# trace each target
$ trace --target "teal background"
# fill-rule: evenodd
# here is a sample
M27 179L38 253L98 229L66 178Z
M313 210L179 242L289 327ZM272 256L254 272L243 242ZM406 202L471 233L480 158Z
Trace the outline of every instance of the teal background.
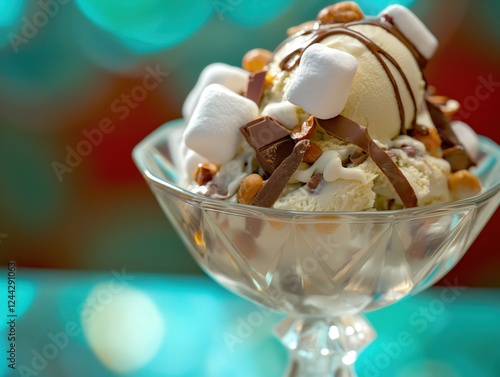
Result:
M35 352L43 353L48 344L56 344L50 336L64 333L69 323L77 330L69 335L61 347L56 348L56 354L40 371L39 377L85 377L89 376L110 377L277 377L283 375L287 361L287 352L271 331L284 316L257 306L231 293L205 277L178 277L150 274L135 274L127 271L128 279L123 286L123 292L131 290L149 299L153 307L159 311L164 329L158 349L147 349L150 359L118 373L114 367L127 363L127 347L134 348L134 340L140 344L147 335L160 330L148 327L148 321L131 308L125 323L118 318L110 321L100 329L103 338L116 337L116 329L120 330L120 338L129 340L126 346L108 344L105 349L108 354L118 355L111 364L106 364L93 349L82 324L96 321L99 315L111 310L120 299L120 292L97 301L93 315L81 315L81 306L95 287L106 285L116 277L112 272L94 273L24 269L17 271L18 286L18 299L26 304L18 308L17 327L17 365L32 368ZM366 314L377 332L377 339L360 354L356 367L359 377L496 377L500 375L500 328L497 324L500 313L500 293L499 289L452 288L444 286L432 288L414 297L409 297L391 306ZM19 370L12 374L1 364L0 376L12 377L21 375ZM3 340L6 336L6 326L2 322L0 334ZM0 343L0 352L4 353L4 343ZM0 288L4 292L5 286L0 281Z
M265 0L192 0L188 1L134 0L0 0L0 263L14 258L21 267L81 270L107 270L124 268L140 272L172 274L200 274L199 270L170 226L131 159L132 147L164 122L180 117L182 103L204 66L217 61L239 66L245 52L256 46L272 50L286 35L286 28L314 18L318 11L331 1ZM426 71L427 80L441 93L461 101L470 101L482 78L500 82L500 2L493 0L427 0L411 1L399 1L412 8L440 40L440 48ZM462 261L447 278L462 285L500 288L500 257L497 234L500 217L496 214ZM457 115L482 134L500 143L499 90L495 89L487 99L479 101L475 109ZM64 172L59 180L53 168L54 162L65 163L69 149L74 149L86 139L82 132L97 129L104 119L112 121L113 129L69 172ZM141 89L149 67L165 73L160 83L141 98ZM375 14L393 1L363 1L358 2L367 14ZM135 94L138 99L125 106L126 97Z

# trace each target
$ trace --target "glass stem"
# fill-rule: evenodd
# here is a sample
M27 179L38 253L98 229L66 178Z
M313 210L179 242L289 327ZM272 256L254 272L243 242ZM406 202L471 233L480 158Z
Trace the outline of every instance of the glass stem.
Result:
M354 363L360 353L376 336L372 327L363 316L358 315L329 318L300 318L288 317L278 324L275 329L276 334L289 351L289 364L284 377L356 377Z

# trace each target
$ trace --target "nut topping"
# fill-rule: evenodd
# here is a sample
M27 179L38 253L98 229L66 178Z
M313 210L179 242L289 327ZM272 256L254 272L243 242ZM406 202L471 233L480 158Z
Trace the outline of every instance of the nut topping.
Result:
M246 204L250 204L256 195L260 190L263 186L263 179L260 175L256 174L250 174L242 180L239 189L237 193L237 199L239 203Z
M348 22L358 21L364 19L364 15L362 11L358 5L354 2L350 1L338 2L340 3L333 4L324 8L318 13L317 18L322 24L349 23Z
M316 130L316 122L314 116L310 116L306 121L301 124L303 125L297 125L289 136L297 142L306 139L310 139L315 134Z
M272 57L271 51L259 48L257 48L248 51L242 58L242 67L250 72L256 72L260 71L268 64Z
M459 110L460 106L459 102L453 99L449 99L448 97L439 95L433 95L428 97L428 100L435 105L439 107L439 108L446 116L450 120L457 111Z
M451 194L457 199L464 199L478 194L481 190L481 184L478 178L474 174L469 171L464 169L456 172L452 173L448 179L448 184Z
M426 149L430 154L434 156L438 156L438 152L441 146L442 142L438 132L435 128L431 128L419 125L415 125L412 133L412 137L417 140L423 143Z
M308 146L305 152L303 159L304 162L311 165L321 156L323 152L321 148L318 144L311 142Z
M194 173L194 178L196 182L200 185L203 185L207 183L212 180L214 175L216 174L219 169L218 168L215 164L211 163L199 163Z

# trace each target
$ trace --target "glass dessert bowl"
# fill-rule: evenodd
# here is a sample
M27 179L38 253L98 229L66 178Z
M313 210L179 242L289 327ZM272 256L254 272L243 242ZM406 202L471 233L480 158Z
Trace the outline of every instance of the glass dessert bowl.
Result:
M178 185L179 143L185 126L183 119L164 124L134 148L133 158L165 213L177 230L195 260L208 275L232 292L269 309L285 313L289 316L276 326L275 332L291 354L286 376L355 376L354 363L358 355L375 337L375 332L362 314L394 303L408 295L417 293L430 286L442 277L460 260L500 204L500 147L486 137L479 137L480 158L474 172L482 182L484 189L479 195L450 203L392 211L346 212L302 212L271 209L212 199L194 194Z

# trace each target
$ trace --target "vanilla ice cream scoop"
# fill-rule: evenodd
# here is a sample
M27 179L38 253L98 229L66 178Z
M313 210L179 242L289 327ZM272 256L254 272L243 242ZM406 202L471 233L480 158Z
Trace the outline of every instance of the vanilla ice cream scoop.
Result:
M379 140L387 141L412 128L424 100L425 84L421 68L435 49L436 45L428 46L435 39L416 16L407 8L400 6L391 6L377 18L360 20L341 24L325 24L319 21L313 26L298 32L286 40L277 48L269 65L269 74L272 79L273 84L264 95L262 107L287 100L307 110L315 106L306 107L293 101L296 97L322 98L316 103L329 102L331 110L342 106L340 114L368 128L369 135ZM337 86L317 85L313 88L305 87L303 93L297 93L296 82L301 80L300 73L305 70L304 64L310 66L307 51L317 44L325 45L340 54L349 55L357 61L357 69L348 87L338 84ZM405 24L409 34L405 36L394 24L399 20ZM321 109L317 114L311 113L319 118L328 111ZM321 76L325 71L319 71L317 81L324 82ZM348 98L340 104L338 98L343 96ZM425 39L414 37L414 35L426 35ZM417 47L411 40L422 45ZM341 77L351 75L351 71ZM291 91L293 96L287 99ZM425 51L425 57L420 51ZM309 78L308 82L315 82Z

